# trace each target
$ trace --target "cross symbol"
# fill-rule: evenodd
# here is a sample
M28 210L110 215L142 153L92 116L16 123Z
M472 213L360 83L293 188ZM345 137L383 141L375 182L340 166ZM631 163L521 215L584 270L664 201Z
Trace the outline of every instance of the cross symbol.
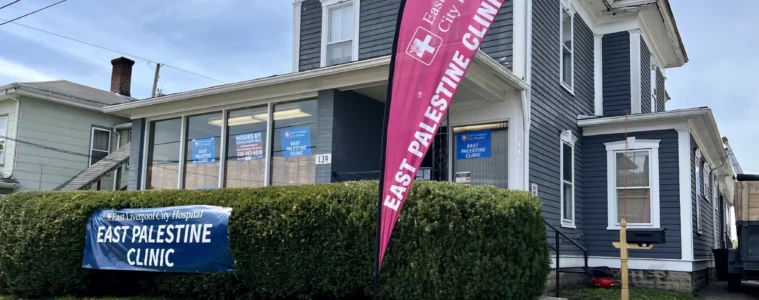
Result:
M422 58L425 52L432 54L435 50L435 48L430 45L430 43L432 39L432 38L429 34L425 37L424 41L417 39L415 39L414 44L414 50L416 54L419 58Z

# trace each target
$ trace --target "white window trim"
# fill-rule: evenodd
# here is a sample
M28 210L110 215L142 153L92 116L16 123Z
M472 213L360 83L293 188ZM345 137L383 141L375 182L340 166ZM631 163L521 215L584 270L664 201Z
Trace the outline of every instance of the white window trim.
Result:
M712 184L713 188L712 194L713 202L712 200L713 212L713 226L714 238L713 236L714 244L714 249L720 248L720 240L721 236L719 228L719 224L718 220L720 215L719 212L719 208L718 204L719 200L719 190L718 181L715 175L712 180Z
M702 193L707 203L710 203L711 201L713 190L711 177L712 171L710 165L709 167L707 162L704 165L704 184L705 186L703 191L707 193Z
M95 151L102 152L106 152L106 155L110 154L111 148L111 137L112 139L111 131L107 129L96 127L92 127L91 132L91 137L88 162L88 166L92 166L92 152ZM108 134L108 150L106 151L99 150L93 148L94 144L94 137L95 131L100 131L109 133Z
M701 162L701 152L697 149L694 156L695 158L694 165L695 163L696 188L696 195L695 199L696 209L696 224L697 234L702 234L701 221L701 201L702 195L704 191L704 186L703 179L699 182L699 178L702 178L703 165Z
M574 89L573 89L575 81L574 75L575 57L574 48L575 44L574 37L574 16L576 12L571 4L567 1L561 1L559 16L559 23L560 27L559 36L559 62L560 66L559 75L559 82L562 87L572 94L574 94ZM563 77L564 69L563 57L564 41L563 33L564 33L562 12L566 12L570 17L570 22L572 27L570 32L571 38L571 47L570 51L572 59L571 64L571 85L566 84Z
M621 141L605 143L607 154L607 173L608 225L607 230L617 230L621 229L617 221L617 202L616 175L616 153L627 150L631 151L636 150L650 150L649 184L651 191L650 195L651 199L651 224L644 224L628 223L627 228L660 228L660 211L659 188L659 146L660 140L637 139L634 137L630 137L625 141Z
M650 88L651 96L651 112L657 112L657 101L656 88L658 80L658 72L656 71L658 67L655 61L655 58L652 54L650 58L651 64Z
M9 116L7 115L2 115L4 116L0 116L0 120L6 119L6 131L4 132L0 132L1 135L0 140L4 141L3 144L3 148L0 152L0 166L4 166L7 151L8 142L7 144L8 128Z
M576 217L575 174L575 144L577 140L577 137L573 135L571 131L567 130L561 133L560 152L560 204L560 210L561 226L567 228L576 228ZM571 147L572 151L571 155L572 175L571 181L572 187L572 192L571 190L572 197L571 201L573 209L572 210L572 219L564 219L564 194L563 189L565 182L563 177L564 171L564 165L563 161L564 157L564 146L565 144Z
M360 0L321 0L322 6L322 23L321 46L321 50L320 67L327 67L327 45L329 37L329 10L341 6L353 4L353 15L354 23L353 34L352 61L358 61L360 13Z

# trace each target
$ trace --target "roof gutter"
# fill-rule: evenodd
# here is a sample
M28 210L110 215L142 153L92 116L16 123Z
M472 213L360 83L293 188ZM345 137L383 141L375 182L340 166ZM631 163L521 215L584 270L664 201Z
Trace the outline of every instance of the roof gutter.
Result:
M100 112L103 105L101 104L94 104L81 103L82 99L40 90L32 87L15 83L1 87L0 86L0 91L8 95L12 94L42 99L53 102L76 107ZM72 100L79 100L77 101L71 101Z

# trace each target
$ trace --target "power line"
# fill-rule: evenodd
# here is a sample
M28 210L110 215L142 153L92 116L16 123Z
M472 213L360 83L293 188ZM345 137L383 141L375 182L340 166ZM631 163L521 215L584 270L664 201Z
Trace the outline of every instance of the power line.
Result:
M10 6L16 3L21 1L22 0L17 0L15 1L14 1L8 4L1 6L0 9L2 9L6 7Z
M1 26L6 24L20 19L46 9L59 4L68 0L62 0L60 1L42 8L26 14L11 20L7 21L3 22L5 23L0 23L0 27Z
M149 63L154 63L158 64L157 61L126 53L116 50L84 41L59 34L23 24L15 22L12 22L15 20L7 20L0 17L0 21L7 21L1 24L0 25L11 22L16 25L44 33L52 35L72 41L115 53L145 61ZM206 76L201 74L177 67L173 66L163 63L161 63L162 67L166 67L170 68L187 73L210 80L218 82L224 84L226 82Z

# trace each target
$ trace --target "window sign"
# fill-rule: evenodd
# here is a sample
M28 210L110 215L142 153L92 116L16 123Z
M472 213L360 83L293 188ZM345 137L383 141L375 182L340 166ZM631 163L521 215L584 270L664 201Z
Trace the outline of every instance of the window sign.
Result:
M456 135L457 143L456 142L457 148L456 150L457 154L457 159L464 159L487 158L491 157L491 130L481 130L477 131L461 132Z
M200 138L192 140L192 159L194 164L210 163L215 162L215 156L216 158L215 150L215 146L214 137L208 138Z
M471 172L456 172L455 177L455 182L458 183L471 183Z
M236 151L236 156L238 161L259 160L264 158L263 141L263 137L262 132L255 132L253 133L248 133L235 135Z
M310 128L306 127L301 127L297 128L282 130L281 133L283 157L287 158L290 157L307 156L311 155L310 132Z

